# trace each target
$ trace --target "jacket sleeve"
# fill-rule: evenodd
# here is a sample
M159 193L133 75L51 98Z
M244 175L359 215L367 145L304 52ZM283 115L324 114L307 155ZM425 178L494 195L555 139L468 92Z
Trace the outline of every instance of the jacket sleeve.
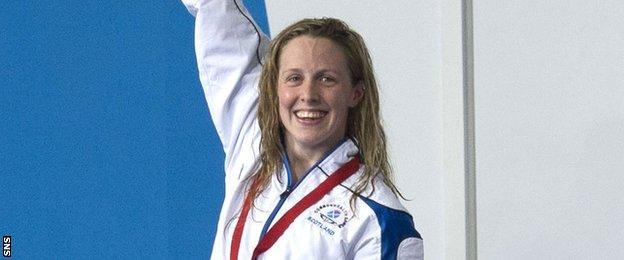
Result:
M397 242L399 243L395 246L386 247L382 244L386 243L383 238L377 236L372 236L358 242L354 247L354 251L352 259L373 259L386 260L390 259L403 260L424 260L423 249L423 239L416 237L409 237Z
M254 162L257 158L259 135L256 116L258 96L257 84L261 70L261 60L267 47L268 39L254 22L251 16L239 0L182 0L188 10L195 18L195 44L197 63L200 79L211 116L223 146L226 156L225 167L226 175L233 173L239 176L249 166L243 166L241 162Z
M423 241L421 238L411 237L403 240L399 245L397 252L397 260L409 260L413 259L417 260L421 260L424 258L423 245Z

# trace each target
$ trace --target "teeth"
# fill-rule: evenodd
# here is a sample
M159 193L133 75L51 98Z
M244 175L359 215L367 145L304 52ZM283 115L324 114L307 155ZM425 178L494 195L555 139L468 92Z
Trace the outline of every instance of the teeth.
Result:
M321 118L326 115L326 112L316 111L298 111L297 113L296 111L296 116L300 118L307 119L316 119Z

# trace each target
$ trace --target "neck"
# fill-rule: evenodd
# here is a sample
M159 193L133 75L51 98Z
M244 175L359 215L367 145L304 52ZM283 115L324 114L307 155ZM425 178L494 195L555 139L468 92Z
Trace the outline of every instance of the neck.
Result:
M305 172L317 162L323 155L326 151L312 151L295 148L291 148L287 147L286 151L288 155L291 171L294 183L298 182Z
M286 152L288 156L292 175L294 183L297 183L307 170L309 169L317 162L331 149L339 142L334 143L331 146L319 148L310 148L304 147L293 142L289 142L286 139Z

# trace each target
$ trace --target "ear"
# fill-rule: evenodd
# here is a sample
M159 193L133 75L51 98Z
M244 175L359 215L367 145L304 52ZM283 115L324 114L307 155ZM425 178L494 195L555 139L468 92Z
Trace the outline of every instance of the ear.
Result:
M349 100L349 107L352 108L358 105L361 101L363 97L364 93L364 85L362 81L360 81L354 85L352 91L351 96Z

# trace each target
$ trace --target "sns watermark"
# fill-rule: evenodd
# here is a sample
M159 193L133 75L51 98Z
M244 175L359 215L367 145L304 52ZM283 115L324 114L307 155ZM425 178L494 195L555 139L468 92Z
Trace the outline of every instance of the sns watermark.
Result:
M3 236L2 243L3 241L3 256L6 257L11 257L11 243L12 241L11 236Z

